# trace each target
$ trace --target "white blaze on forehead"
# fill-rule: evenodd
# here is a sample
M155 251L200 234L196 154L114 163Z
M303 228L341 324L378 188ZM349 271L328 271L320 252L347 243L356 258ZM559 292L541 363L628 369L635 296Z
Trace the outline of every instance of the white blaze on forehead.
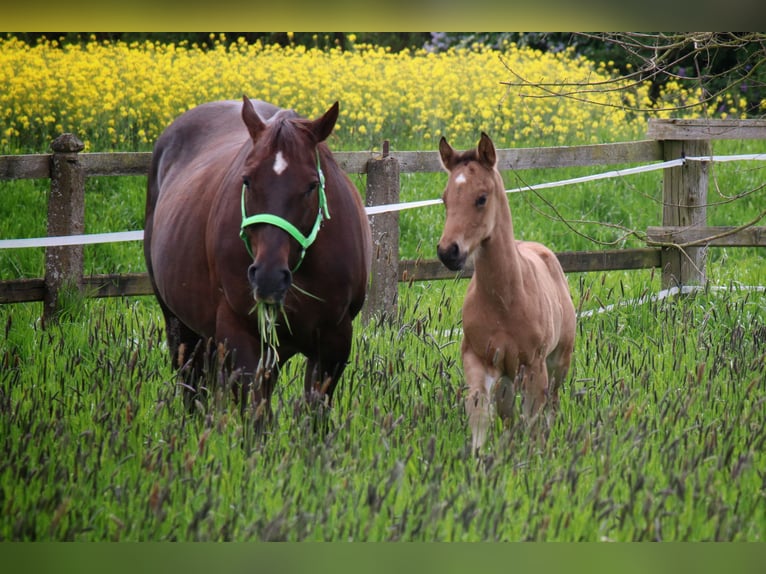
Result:
M275 161L273 167L274 172L278 175L284 172L288 165L287 161L285 159L283 154L280 150L276 156Z
M457 175L455 179L455 183L459 185L462 184L466 183L467 179L464 173L461 173Z

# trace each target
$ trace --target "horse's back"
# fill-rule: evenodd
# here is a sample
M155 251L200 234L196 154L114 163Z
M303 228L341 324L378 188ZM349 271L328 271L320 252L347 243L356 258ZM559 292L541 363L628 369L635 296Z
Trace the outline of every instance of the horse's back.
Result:
M241 117L242 102L237 101L216 101L202 104L182 114L167 127L157 140L154 146L148 180L146 211L145 247L150 274L152 270L151 260L155 257L150 252L157 232L174 235L177 241L179 234L186 234L185 228L199 229L208 215L216 193L234 164L240 157L249 136ZM252 101L262 117L271 117L279 108L266 102Z
M187 300L214 300L217 296L216 285L206 252L208 246L207 223L228 172L250 137L241 118L241 101L220 101L202 104L182 114L168 126L155 143L148 180L145 216L144 249L148 271L158 298L177 315L186 317L186 323L197 332L212 332L214 319L214 308L197 305L188 310ZM279 108L258 101L259 114L273 115ZM179 257L179 248L183 248L184 257Z
M517 245L521 254L529 261L536 265L542 264L553 279L557 281L560 280L566 281L563 269L557 257L553 251L542 243L531 241L517 241Z
M166 181L175 174L188 171L190 165L195 165L195 172L201 172L203 167L211 165L221 165L221 159L229 156L246 142L249 136L241 117L242 102L234 100L226 100L201 104L187 111L174 120L164 131L157 140L153 150L149 184L150 192L153 196L150 200L156 201ZM275 114L280 108L269 103L253 100L253 104L261 117L268 118Z
M560 316L558 323L558 347L563 343L565 347L571 347L574 341L576 316L567 279L559 260L553 251L541 243L529 241L517 241L519 251L535 270L534 276L540 285L542 293L554 294Z

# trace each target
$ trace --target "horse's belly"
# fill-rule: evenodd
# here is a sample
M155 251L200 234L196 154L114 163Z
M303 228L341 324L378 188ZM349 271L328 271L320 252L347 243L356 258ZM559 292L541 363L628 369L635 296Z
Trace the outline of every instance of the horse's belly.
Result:
M157 204L153 224L150 250L155 284L161 298L168 308L185 324L200 335L211 336L215 323L215 307L216 291L211 283L205 248L204 227L196 218L171 209L161 201ZM201 301L207 302L202 306Z
M513 304L505 308L501 308L491 305L479 295L476 290L469 288L464 301L462 317L464 336L469 347L486 365L490 365L513 379L520 365L529 365L545 357L554 348L546 332L538 322L532 322L527 314L530 310L528 305Z

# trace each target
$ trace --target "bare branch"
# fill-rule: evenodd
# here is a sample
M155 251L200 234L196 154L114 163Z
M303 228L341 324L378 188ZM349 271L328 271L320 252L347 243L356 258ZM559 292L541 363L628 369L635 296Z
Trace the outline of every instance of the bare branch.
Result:
M519 89L521 98L564 98L583 103L641 113L680 112L698 109L707 114L707 107L753 82L762 87L764 83L763 68L766 61L766 33L728 33L708 32L669 34L659 33L653 34L624 32L620 33L574 33L573 38L601 42L636 64L631 68L605 79L601 78L567 82L534 81L522 75L505 60L501 61L513 79L502 83L510 90ZM695 101L668 104L661 101L661 89L669 80L689 85L696 94ZM651 105L630 105L626 97L619 102L607 101L597 96L619 93L629 94L649 85L653 100Z

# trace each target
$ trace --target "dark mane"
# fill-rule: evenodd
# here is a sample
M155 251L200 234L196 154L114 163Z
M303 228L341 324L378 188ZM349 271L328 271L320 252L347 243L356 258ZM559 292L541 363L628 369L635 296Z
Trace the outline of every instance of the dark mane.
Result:
M272 151L279 149L283 149L291 152L298 148L303 149L302 141L305 138L313 139L313 136L309 128L309 122L303 118L293 110L281 110L269 120L270 127L269 131L271 137L267 147Z

